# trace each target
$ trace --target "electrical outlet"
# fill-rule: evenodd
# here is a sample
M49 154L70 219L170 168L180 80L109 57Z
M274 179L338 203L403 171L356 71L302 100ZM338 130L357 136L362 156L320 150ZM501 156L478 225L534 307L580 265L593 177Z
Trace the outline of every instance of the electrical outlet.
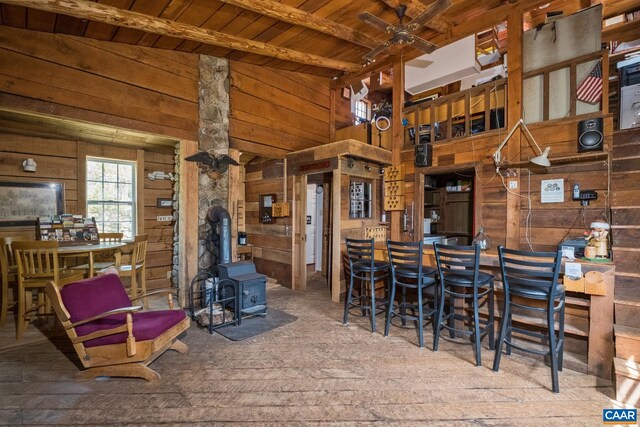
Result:
M164 216L157 216L157 221L160 222L170 222L174 219L173 218L171 215L168 215Z

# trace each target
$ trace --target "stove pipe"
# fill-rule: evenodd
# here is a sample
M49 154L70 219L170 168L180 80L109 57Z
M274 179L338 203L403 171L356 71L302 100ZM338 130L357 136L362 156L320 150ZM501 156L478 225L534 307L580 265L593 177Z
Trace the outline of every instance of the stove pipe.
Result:
M206 218L210 225L213 231L220 222L219 235L219 248L220 252L219 257L218 264L222 264L231 263L231 219L227 210L220 206L212 206L209 210Z

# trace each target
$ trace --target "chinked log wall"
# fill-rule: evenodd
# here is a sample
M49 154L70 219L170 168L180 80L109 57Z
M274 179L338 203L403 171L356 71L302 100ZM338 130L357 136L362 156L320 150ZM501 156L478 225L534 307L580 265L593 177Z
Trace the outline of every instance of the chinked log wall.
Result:
M60 116L157 134L176 138L197 141L198 121L198 56L65 36L52 35L0 26L0 106ZM128 148L70 140L4 134L1 142L0 179L12 181L51 181L64 182L66 211L74 213L84 211L83 183L78 160L82 154L131 160L144 157L138 179L144 179L143 210L138 216L150 238L147 259L147 281L149 289L170 285L165 274L171 270L173 223L156 223L156 215L166 215L171 211L156 208L156 198L172 196L171 182L167 181L151 181L145 178L147 173L156 170L172 172L174 163L172 147L147 147L144 151ZM36 175L24 173L20 165L25 157L33 157L38 164ZM0 234L35 234L32 230L1 229Z
M262 67L231 61L230 65L231 85L230 98L231 106L230 129L230 146L243 152L273 159L282 157L287 153L328 143L330 132L330 97L329 80L316 77ZM291 287L291 236L287 234L292 225L292 218L277 218L275 224L263 224L259 222L258 207L260 194L276 194L277 202L284 202L284 164L282 159L247 165L245 179L245 225L249 241L253 246L254 261L259 271L277 279L280 284ZM287 201L292 202L292 181L289 177Z

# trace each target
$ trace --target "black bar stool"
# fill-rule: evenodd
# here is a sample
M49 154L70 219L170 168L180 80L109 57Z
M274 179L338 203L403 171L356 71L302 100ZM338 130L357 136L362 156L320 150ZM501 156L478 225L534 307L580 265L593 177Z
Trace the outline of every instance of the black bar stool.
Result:
M387 311L386 322L384 336L388 336L392 318L400 317L403 327L409 319L417 323L419 347L424 347L424 339L423 334L424 318L430 318L434 329L437 322L438 294L433 277L437 271L433 268L422 265L423 247L423 242L394 242L387 239L387 246L391 269L391 289ZM416 289L417 297L417 303L407 302L407 289ZM433 308L429 309L424 293L431 288L432 292ZM396 293L398 286L402 292L400 302L395 302ZM407 309L411 310L413 315L407 314ZM417 308L418 314L414 314Z
M361 310L364 317L370 312L372 333L376 331L376 315L385 312L387 299L376 299L375 293L376 291L375 283L382 280L388 279L389 263L385 261L376 261L374 258L374 239L366 240L360 240L347 238L345 239L349 265L349 286L345 300L345 305L343 319L343 324L347 324L349 312L353 307ZM353 293L355 280L360 281L360 291L358 296L354 297Z
M558 371L562 371L564 335L565 287L558 284L558 279L561 261L561 256L559 252L529 252L507 249L499 245L498 250L504 290L504 306L493 366L494 371L498 372L501 356L503 343L506 343L506 354L510 355L512 347L520 350L539 355L550 356L550 360L553 392L559 393ZM520 308L530 312L544 313L546 320L546 327L544 331L540 332L514 327L512 323L513 312L512 307ZM512 331L522 334L544 340L548 345L547 349L539 350L528 347L522 347L513 343ZM558 316L558 334L556 337L555 324L556 313Z
M476 366L481 366L481 341L485 335L489 335L489 349L494 350L494 279L493 275L479 271L479 260L480 250L478 245L470 246L457 246L434 243L434 247L440 282L440 306L438 312L438 323L436 327L434 341L434 351L438 351L438 345L441 329L445 328L449 330L452 337L457 333L472 336L475 347ZM455 312L455 302L459 298L463 303L469 301L473 316ZM479 319L479 309L486 304L488 308L488 319ZM473 330L462 329L456 326L456 322L472 323ZM443 317L444 303L448 295L449 299L449 314Z

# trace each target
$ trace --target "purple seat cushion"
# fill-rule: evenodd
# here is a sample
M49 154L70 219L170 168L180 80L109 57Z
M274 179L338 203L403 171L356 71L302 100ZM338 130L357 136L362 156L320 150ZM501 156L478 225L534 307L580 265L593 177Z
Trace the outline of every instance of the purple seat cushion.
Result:
M117 274L107 274L69 284L63 287L60 292L64 304L70 315L72 323L95 316L108 311L133 306ZM185 314L181 309L133 313L133 335L137 341L153 340L185 318ZM126 320L126 314L117 314L75 327L78 336L84 336L99 330L108 329L123 325ZM126 342L127 335L125 332L90 340L84 343L85 347L92 347Z
M132 306L131 302L118 275L114 274L106 274L83 280L69 284L63 287L60 292L63 303L71 317L71 322L75 322L92 317L110 310Z
M153 340L185 318L185 313L181 310L163 310L161 311L139 312L133 314L133 335L137 341ZM126 314L121 314L107 317L102 319L79 326L76 329L78 336L83 336L98 330L107 329L115 327L124 324L126 320ZM84 344L86 348L104 345L126 343L127 333L121 333L102 337L87 341Z

